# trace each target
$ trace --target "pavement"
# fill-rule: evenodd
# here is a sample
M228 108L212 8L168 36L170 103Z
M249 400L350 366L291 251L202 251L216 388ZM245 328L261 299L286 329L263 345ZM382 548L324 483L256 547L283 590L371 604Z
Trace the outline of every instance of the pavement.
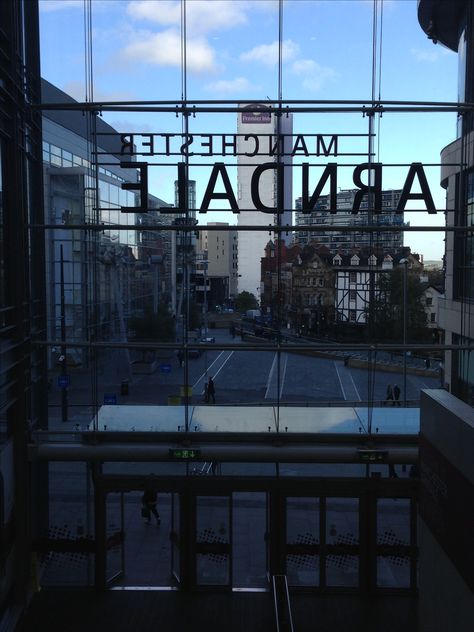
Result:
M188 358L181 368L177 355L158 359L155 372L148 374L127 374L124 353L120 350L101 351L97 361L89 367L68 368L68 389L61 388L58 381L62 379L58 368L50 374L49 411L50 428L82 428L89 423L99 408L105 403L125 405L167 405L173 403L183 403L183 387L186 381L193 391L188 400L192 404L204 404L204 385L210 375L214 377L217 403L221 405L258 405L279 404L319 406L373 401L376 406L384 401L387 385L397 382L403 391L403 367L399 358L381 357L385 365L378 365L376 370L369 373L365 367L351 366L352 362L347 362L347 352L336 352L330 357L322 358L282 351L279 355L269 349L221 351L218 343L239 343L241 337L232 338L228 330L212 330L215 340L215 349L205 351L199 358ZM407 399L410 405L416 405L421 388L439 388L441 378L433 371L422 371L422 359L413 357L407 363L408 367L418 368L420 375L407 375ZM67 406L62 404L67 397ZM404 402L403 392L400 401Z

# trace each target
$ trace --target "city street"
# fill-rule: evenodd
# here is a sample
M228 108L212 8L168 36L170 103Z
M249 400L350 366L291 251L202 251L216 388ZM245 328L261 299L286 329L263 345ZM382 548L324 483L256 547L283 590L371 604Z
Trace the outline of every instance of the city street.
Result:
M204 351L200 357L187 357L188 383L192 390L190 404L204 404L204 385L212 375L216 391L216 405L270 405L277 402L295 405L330 405L334 403L363 403L373 399L375 405L383 405L388 384L399 386L401 390L400 401L404 401L403 385L404 377L400 363L390 365L396 372L378 370L370 373L364 368L355 368L344 362L343 353L331 359L281 351L280 355L271 350L220 350L219 344L240 343L240 336L233 339L227 330L212 330L215 341L215 350ZM177 355L158 360L156 370L150 374L134 374L129 377L127 394L122 394L122 381L127 378L123 370L123 351L113 350L104 360L98 362L97 390L93 388L94 377L91 371L84 368L68 368L70 383L67 394L68 421L82 425L90 422L94 409L106 402L124 405L163 405L183 402L186 362L180 367ZM441 379L434 372L425 371L425 375L406 374L407 400L412 405L418 401L421 388L439 388ZM58 374L51 379L50 404L50 419L53 424L61 420L62 389L58 386Z

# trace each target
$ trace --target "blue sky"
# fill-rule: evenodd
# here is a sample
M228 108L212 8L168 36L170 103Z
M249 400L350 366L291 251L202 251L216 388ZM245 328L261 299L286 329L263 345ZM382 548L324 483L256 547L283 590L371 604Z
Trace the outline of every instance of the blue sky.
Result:
M273 99L278 97L277 43L278 39L278 3L273 0L188 0L186 7L187 31L187 99ZM372 83L372 0L287 0L283 6L283 70L282 93L284 99L370 99ZM94 100L172 100L181 98L180 2L176 0L92 0ZM416 0L385 0L378 3L378 10L383 12L380 97L389 100L457 101L457 54L429 41L418 24ZM79 100L85 100L84 21L82 0L40 0L41 52L42 76ZM439 151L455 138L456 116L452 114L386 115L380 120L379 160L384 163L439 163ZM367 132L367 120L358 115L342 116L320 115L294 116L294 133L327 132L334 133ZM174 115L104 114L105 119L119 131L180 132L180 122ZM236 131L235 115L200 115L189 123L195 132L231 133ZM443 249L443 233L406 235L405 242L428 259L440 259ZM166 201L173 202L175 171L164 167L152 173L150 191ZM437 207L444 208L444 192L439 186L439 167L426 169ZM407 169L387 168L384 172L384 188L401 188ZM436 218L420 213L406 218L413 224L443 224L444 216L440 213ZM198 201L207 182L206 171L197 169ZM340 183L341 187L351 187L350 169L345 169ZM295 175L294 198L301 194L299 177ZM206 219L217 219L210 213Z

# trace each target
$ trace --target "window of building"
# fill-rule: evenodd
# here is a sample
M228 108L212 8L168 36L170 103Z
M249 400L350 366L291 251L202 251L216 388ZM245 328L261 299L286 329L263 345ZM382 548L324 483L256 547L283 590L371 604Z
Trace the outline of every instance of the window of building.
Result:
M349 309L349 319L351 322L355 322L356 320L356 311L355 309L351 309L350 311Z
M431 315L430 313L430 321L431 323L435 323L436 321L436 314L432 313Z

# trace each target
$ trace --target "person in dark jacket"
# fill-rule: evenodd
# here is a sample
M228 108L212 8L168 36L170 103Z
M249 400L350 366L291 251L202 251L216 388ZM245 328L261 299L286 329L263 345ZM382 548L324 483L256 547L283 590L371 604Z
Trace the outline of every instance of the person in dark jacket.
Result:
M150 524L151 520L151 515L153 515L156 521L156 525L160 525L161 521L159 514L157 510L157 494L156 490L146 489L142 496L142 516L144 517L147 524Z
M385 405L388 405L387 402L391 401L393 406L393 390L391 385L389 384L387 387L386 396Z
M214 382L211 376L210 375L207 385L207 393L208 401L212 401L213 404L215 404L215 389Z
M396 406L400 406L400 400L399 402L400 394L400 389L398 385L394 385L393 390L394 405Z

